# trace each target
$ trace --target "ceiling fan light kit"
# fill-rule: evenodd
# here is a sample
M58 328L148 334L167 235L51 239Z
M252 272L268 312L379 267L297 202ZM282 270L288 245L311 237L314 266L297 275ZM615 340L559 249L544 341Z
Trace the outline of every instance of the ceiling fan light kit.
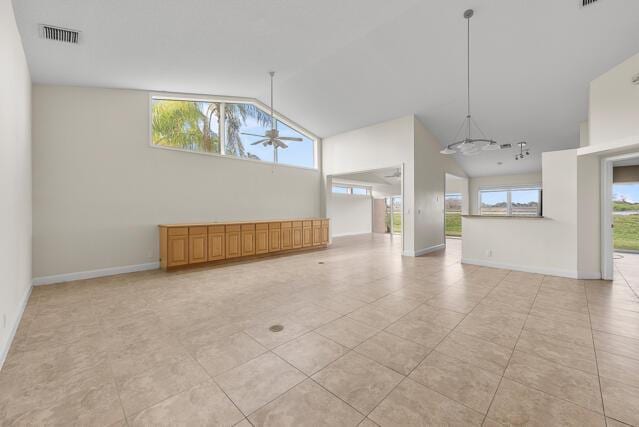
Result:
M467 114L462 123L455 137L456 142L447 145L440 153L446 155L460 153L465 156L471 156L479 154L483 151L496 151L503 147L492 139L486 137L472 117L470 105L470 20L474 15L474 11L471 9L465 10L463 16L467 22ZM461 140L456 140L463 128L466 130L466 137ZM472 133L474 127L480 134L482 138L473 138ZM522 152L520 157L516 157L516 159L523 158L524 152ZM529 154L528 149L525 149L525 155Z
M297 137L285 137L279 136L279 132L276 125L276 120L274 116L273 93L273 83L275 71L269 72L270 78L270 113L271 129L265 131L265 135L260 135L243 132L240 134L244 135L263 138L250 144L255 145L261 144L264 146L273 145L276 154L278 148L286 149L288 145L282 141L288 141L299 142L303 141L303 138Z

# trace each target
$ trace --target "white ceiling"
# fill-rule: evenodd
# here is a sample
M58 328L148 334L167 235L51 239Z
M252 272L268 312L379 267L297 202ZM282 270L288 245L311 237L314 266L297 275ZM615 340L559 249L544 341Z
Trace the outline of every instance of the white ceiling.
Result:
M383 169L379 169L367 171L350 173L346 174L333 175L333 178L340 180L354 181L364 183L387 185L397 185L401 183L401 176L393 176L401 168L385 168Z
M604 0L582 9L579 0L321 0L189 0L175 1L135 0L13 0L34 83L47 83L129 88L255 97L267 102L267 70L277 69L276 109L315 133L323 137L415 112L444 144L451 141L465 114L465 23L461 13L470 6L477 12L472 22L473 44L473 116L487 134L501 142L529 141L533 154L529 160L514 161L514 151L484 153L476 157L459 159L470 176L529 172L540 168L540 152L578 146L578 123L587 119L588 82L639 50L639 0ZM80 46L73 46L37 39L39 22L82 30Z

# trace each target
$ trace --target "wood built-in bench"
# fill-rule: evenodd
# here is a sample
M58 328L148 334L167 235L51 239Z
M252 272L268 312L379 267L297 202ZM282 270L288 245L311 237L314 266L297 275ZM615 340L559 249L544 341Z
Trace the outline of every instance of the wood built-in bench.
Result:
M160 224L160 266L165 270L192 265L200 265L204 263L220 263L270 255L326 247L329 242L329 218L312 218L290 220L184 224Z

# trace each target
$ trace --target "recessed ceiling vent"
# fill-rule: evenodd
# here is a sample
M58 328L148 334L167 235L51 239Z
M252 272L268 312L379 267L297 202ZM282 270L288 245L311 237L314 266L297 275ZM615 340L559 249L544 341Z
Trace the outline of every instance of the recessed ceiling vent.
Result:
M79 43L79 36L80 32L76 30L69 29L63 28L47 25L40 25L40 37L44 39L62 42L66 43L77 44Z
M582 8L583 7L588 6L593 4L597 2L599 0L580 0Z
M500 145L500 149L508 149L512 148L512 144L508 143L505 143Z

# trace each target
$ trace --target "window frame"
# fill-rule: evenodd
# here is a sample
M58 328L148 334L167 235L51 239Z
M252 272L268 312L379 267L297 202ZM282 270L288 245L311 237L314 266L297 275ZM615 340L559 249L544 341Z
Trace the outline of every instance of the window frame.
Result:
M482 192L507 192L507 211L506 215L492 215L492 216L505 217L509 217L513 216L520 217L527 217L534 218L543 216L543 190L540 184L535 184L531 185L505 186L486 186L480 187L477 193L477 211L480 216L491 216L490 214L482 214ZM512 191L528 190L537 191L539 195L537 210L536 215L512 215Z
M148 144L151 148L182 152L228 159L239 160L314 171L319 172L319 146L321 139L316 135L274 110L274 118L278 120L297 132L310 139L313 143L313 167L304 166L275 162L274 159L270 160L259 160L234 156L225 154L226 134L224 111L226 104L251 104L270 114L270 107L258 100L253 98L226 96L205 95L159 92L148 92ZM222 104L219 125L225 131L220 133L220 153L215 153L194 151L182 148L157 145L153 143L153 99L160 100L203 102L218 103Z
M333 195L353 197L368 198L372 197L372 187L370 186L358 185L337 183L333 183L331 187L331 194ZM337 193L333 191L334 187L345 188L348 191L345 193ZM353 194L353 188L362 189L366 190L366 194Z

